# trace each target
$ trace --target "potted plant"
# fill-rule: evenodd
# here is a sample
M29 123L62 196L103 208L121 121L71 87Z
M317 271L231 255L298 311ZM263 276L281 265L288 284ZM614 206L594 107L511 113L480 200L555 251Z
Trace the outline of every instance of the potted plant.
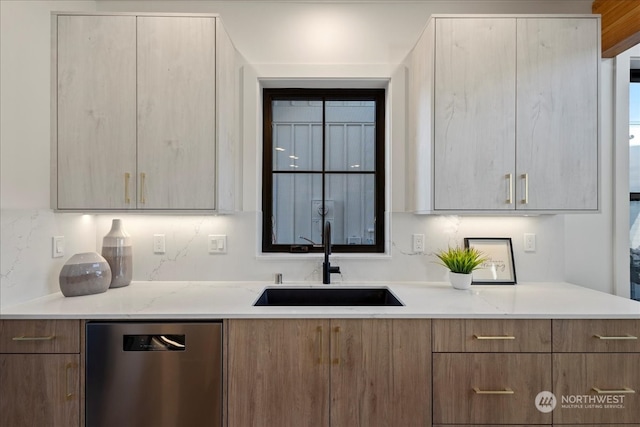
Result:
M435 254L439 259L441 264L450 270L449 274L450 282L455 289L469 289L472 281L472 271L478 268L487 260L481 252L474 248L462 248L457 246L453 248L450 247L446 250L439 251Z

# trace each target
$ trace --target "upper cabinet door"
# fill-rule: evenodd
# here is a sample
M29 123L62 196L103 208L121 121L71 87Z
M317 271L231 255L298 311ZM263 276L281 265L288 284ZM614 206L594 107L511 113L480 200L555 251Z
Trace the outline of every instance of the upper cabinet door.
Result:
M458 18L454 19L437 19L436 24L435 45L434 190L434 204L436 210L497 210L514 209L514 204L510 196L515 168L515 74L516 66L515 19Z
M137 39L138 43L138 182L139 188L138 209L215 209L216 173L216 113L215 109L216 93L216 20L212 17L138 17Z
M597 19L563 18L518 19L517 30L517 163L518 185L517 209L538 210L598 210L598 105L599 25Z
M51 189L57 197L57 209L124 209L135 207L136 141L136 46L135 42L136 18L132 16L57 16L57 61L54 65L57 85L57 121L54 115L54 138L58 143L54 145L57 173L57 185Z

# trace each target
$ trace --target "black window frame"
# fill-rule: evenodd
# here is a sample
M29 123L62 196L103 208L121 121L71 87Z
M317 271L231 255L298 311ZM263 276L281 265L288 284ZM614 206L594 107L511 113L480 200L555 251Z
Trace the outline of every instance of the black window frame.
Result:
M631 69L630 72L630 83L640 83L640 69ZM630 192L630 201L640 201L640 193L638 192Z
M374 228L375 232L375 243L366 245L332 244L332 251L338 253L385 253L385 209L386 205L385 194L386 161L385 144L385 114L386 89L345 89L263 88L263 144L262 179L262 253L297 253L322 252L323 248L319 245L307 244L273 244L272 239L273 192L273 139L272 124L273 120L272 107L273 101L282 100L349 101L375 101L376 105L375 120L375 169L374 173L375 189L375 200L374 204L375 220ZM326 128L323 115L322 131L323 147L322 171L289 171L285 173L322 173L323 191L323 201L325 197L325 176L333 174L348 174L363 175L372 172L333 171L325 169L325 157L326 153L324 149ZM323 246L325 242L316 242Z

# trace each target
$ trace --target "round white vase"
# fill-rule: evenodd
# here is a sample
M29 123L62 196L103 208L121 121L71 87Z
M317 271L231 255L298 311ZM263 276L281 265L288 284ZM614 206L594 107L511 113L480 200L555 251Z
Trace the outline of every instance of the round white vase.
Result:
M463 274L465 273L456 273L449 271L449 279L451 284L455 289L464 290L470 289L472 281L472 273Z

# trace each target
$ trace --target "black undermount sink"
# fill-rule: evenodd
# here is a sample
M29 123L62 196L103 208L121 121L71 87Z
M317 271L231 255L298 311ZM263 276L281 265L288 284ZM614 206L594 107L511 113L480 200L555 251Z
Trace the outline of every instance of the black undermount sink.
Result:
M254 306L404 306L404 304L394 296L388 288L270 288L266 288L254 304Z

